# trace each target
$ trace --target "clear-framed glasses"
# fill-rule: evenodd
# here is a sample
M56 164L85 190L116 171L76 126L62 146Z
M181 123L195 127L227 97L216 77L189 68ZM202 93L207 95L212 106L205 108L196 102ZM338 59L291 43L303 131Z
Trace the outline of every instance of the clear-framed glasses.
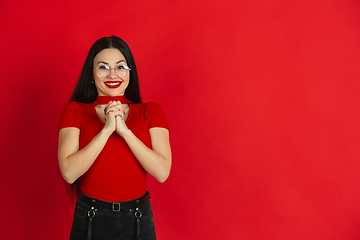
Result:
M112 68L105 64L98 64L96 68L93 70L95 70L97 75L102 78L106 78L110 73L112 69L114 69L117 76L121 78L122 78L126 77L131 69L128 66L124 65L117 65L113 68Z

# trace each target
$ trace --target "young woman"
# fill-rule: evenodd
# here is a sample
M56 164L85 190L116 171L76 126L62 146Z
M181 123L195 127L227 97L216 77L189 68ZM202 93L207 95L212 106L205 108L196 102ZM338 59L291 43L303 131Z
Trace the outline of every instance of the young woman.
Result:
M115 36L101 38L96 41L91 48L86 59L78 82L74 90L70 101L64 108L60 117L59 130L58 160L61 173L66 182L70 184L79 197L76 203L70 239L156 239L155 230L150 201L150 195L146 189L146 178L147 172L160 182L164 182L169 176L171 165L171 152L169 140L169 127L162 108L154 103L141 103L136 66L131 52L127 44L121 39Z

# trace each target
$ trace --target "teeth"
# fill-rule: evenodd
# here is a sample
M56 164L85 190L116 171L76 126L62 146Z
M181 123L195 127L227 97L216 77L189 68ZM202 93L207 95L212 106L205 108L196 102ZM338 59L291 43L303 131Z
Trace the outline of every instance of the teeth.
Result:
M107 85L114 86L120 84L120 82L116 83L106 83Z

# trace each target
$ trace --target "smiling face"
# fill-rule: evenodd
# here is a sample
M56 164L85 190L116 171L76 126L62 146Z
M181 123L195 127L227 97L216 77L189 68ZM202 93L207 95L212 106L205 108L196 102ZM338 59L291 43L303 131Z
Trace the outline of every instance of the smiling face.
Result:
M120 69L124 66L128 66L126 60L122 53L116 48L107 48L99 52L95 57L93 61L93 69L94 67L93 73L95 85L97 89L99 96L117 96L124 95L126 89L129 83L130 77L130 73L125 77L120 77L116 74L115 69ZM111 68L110 73L107 77L101 77L97 75L95 68L103 69L107 66ZM121 76L121 74L117 73Z

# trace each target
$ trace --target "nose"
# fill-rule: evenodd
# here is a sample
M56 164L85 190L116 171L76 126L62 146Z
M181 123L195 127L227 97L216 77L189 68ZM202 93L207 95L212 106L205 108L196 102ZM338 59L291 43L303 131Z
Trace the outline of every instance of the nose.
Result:
M115 68L111 68L110 71L109 76L108 74L108 78L114 79L117 78L117 75L115 71Z

